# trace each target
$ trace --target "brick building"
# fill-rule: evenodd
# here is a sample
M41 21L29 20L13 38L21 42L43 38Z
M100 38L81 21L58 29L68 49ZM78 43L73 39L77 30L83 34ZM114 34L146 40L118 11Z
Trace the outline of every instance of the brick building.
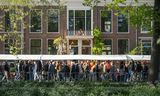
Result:
M99 28L103 34L103 37L105 45L103 54L123 54L128 53L131 49L135 48L139 43L143 50L140 54L145 54L147 55L151 53L151 46L152 38L147 32L147 28L135 29L130 26L129 20L124 17L126 16L120 15L118 16L114 15L116 10L106 11L103 10L103 4L113 1L111 0L104 0L99 4L92 11L90 7L83 6L82 1L84 0L66 0L66 4L64 10L59 10L57 5L55 4L48 5L38 4L31 10L27 10L30 14L23 19L22 22L25 22L27 26L24 27L22 23L20 23L19 33L23 39L22 45L23 51L22 49L21 54L57 54L57 48L53 44L53 40L60 35L66 39L66 44L65 46L66 54L92 54L93 38L92 31L95 27L99 27ZM0 35L7 33L5 31L8 26L6 26L9 22L9 11L8 13L1 11L0 14L1 18L0 18L3 23L5 27L4 29L0 30ZM9 54L9 49L7 41L0 42L0 54Z

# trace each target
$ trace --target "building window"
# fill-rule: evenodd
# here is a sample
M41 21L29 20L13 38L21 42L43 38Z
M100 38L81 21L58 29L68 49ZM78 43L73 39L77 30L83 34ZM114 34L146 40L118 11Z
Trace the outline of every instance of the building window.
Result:
M31 32L41 32L41 10L31 10L31 19L30 17L31 21Z
M57 50L56 47L53 42L55 41L51 39L49 40L48 41L48 54L55 54L53 55L57 54Z
M111 11L101 11L101 31L104 32L111 32L112 30L112 26L111 15Z
M105 45L103 49L103 53L101 54L105 54L110 55L112 54L112 40L110 39L105 39L104 42Z
M49 10L48 11L48 32L58 32L58 24L59 26L58 20L59 22L58 10L51 9Z
M33 54L41 54L41 39L31 39L30 46L30 53Z
M118 39L118 54L124 54L128 53L128 39Z
M122 14L119 14L118 17L118 32L128 32L128 20L126 16Z
M146 55L150 55L151 53L151 40L141 40L141 46L142 50L141 48L141 54Z
M21 23L22 23L21 19L17 18L21 16L20 15L19 13L14 11L15 10L9 10L11 11L6 11L5 14L5 32L17 31L20 32L21 30Z
M91 11L89 10L69 10L69 20L68 25L69 31L68 35L91 35Z

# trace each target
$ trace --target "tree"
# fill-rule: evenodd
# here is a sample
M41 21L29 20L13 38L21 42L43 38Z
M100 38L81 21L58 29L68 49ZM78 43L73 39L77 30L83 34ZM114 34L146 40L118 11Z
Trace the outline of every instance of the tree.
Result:
M154 1L154 5L147 3L149 2L144 2L143 4L139 4L139 1L142 1L140 0L132 0L129 5L126 1L127 0L115 0L108 4L105 4L104 6L108 11L108 9L113 10L117 10L116 16L117 15L120 13L126 16L129 14L130 22L133 27L138 28L142 27L144 25L148 27L150 27L149 24L152 20L153 22L153 27L149 28L152 33L153 41L152 41L151 58L151 63L149 71L149 81L154 84L158 79L158 74L160 65L160 44L157 43L160 43L160 5L160 1L158 0L152 0ZM94 2L98 0L84 0L87 5L88 6L92 7ZM121 6L119 6L120 4L124 6L126 6L122 8Z
M94 36L93 41L93 46L92 50L93 54L99 55L102 54L102 50L104 46L104 44L102 38L102 32L97 28L96 27L93 31L93 38Z
M143 48L140 46L136 46L135 48L131 50L128 54L133 55L140 55L142 51L141 49ZM141 51L140 52L140 50L141 50Z
M29 13L24 10L24 6L25 7L31 8L30 7L29 3L33 1L31 0L0 0L1 5L0 8L1 12L3 11L4 13L2 17L5 17L5 20L8 22L5 24L4 25L2 20L0 23L1 25L1 29L5 31L6 33L0 36L0 41L6 41L8 43L9 49L9 53L16 55L16 54L20 53L20 50L21 52L23 48L22 44L23 40L23 32L20 32L23 30L24 26L20 26L23 28L20 29L18 28L18 24L24 25L24 22L22 22L24 17Z
M154 84L156 80L157 81L158 80L160 63L160 44L158 44L158 43L160 36L160 0L153 0L155 1L154 3L153 18L153 39L152 44L151 59L151 63L150 70L149 74L150 74L149 80Z
M66 45L66 41L63 37L59 36L58 38L54 39L54 42L53 42L56 46L58 50L57 51L57 55L61 55L67 52L65 52L66 47L65 49Z

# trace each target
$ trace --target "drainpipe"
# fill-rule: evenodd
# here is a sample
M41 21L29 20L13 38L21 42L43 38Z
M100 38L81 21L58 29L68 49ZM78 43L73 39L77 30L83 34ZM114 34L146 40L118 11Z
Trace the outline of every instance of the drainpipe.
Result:
M23 19L25 18L22 18L21 23L21 34L20 32L21 36L21 46L22 50L21 48L21 54L23 54L24 44L24 28L23 30L24 24ZM24 10L24 8L21 9Z

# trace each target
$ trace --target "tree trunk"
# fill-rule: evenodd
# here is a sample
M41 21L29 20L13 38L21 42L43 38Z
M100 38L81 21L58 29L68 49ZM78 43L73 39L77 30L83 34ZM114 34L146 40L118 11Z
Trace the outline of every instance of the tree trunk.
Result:
M153 37L151 55L151 63L149 73L149 81L154 84L155 82L156 80L157 82L159 75L158 77L159 73L159 71L160 65L159 67L160 63L160 44L157 44L157 41L160 37L160 22L158 20L157 15L160 16L160 0L155 0L154 7L154 9L155 13L154 11L153 30ZM155 15L156 13L156 16Z

